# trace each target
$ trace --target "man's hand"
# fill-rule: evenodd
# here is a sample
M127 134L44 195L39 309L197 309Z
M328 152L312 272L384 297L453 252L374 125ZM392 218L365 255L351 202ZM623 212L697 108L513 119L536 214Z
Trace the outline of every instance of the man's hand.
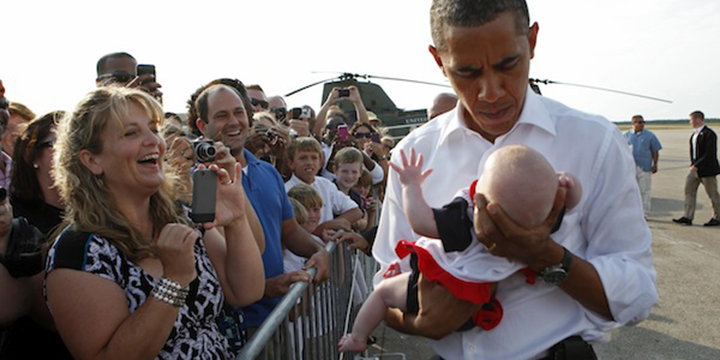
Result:
M323 246L322 250L317 252L307 260L303 267L304 270L314 267L318 270L317 271L313 281L317 283L324 281L328 279L330 274L330 270L329 268L330 262L329 255L326 249Z
M657 173L658 169L658 165L657 164L653 164L652 169L653 170L651 170L653 174Z
M562 187L558 187L554 203L549 215L543 223L533 229L528 229L516 223L506 215L500 206L496 203L489 204L485 196L479 193L475 195L474 227L478 240L494 255L504 257L521 262L529 266L532 270L539 271L553 264L559 263L562 258L562 247L558 246L550 237L550 233L565 203L566 189Z
M693 172L697 172L697 167L693 165L690 166L690 171Z
M267 298L273 298L283 296L288 293L291 284L301 281L310 283L312 280L309 274L304 271L296 271L289 273L285 273L279 276L266 280L264 295Z
M357 249L367 254L370 250L370 246L366 239L361 235L357 233L353 232L341 232L336 240L338 244L345 242L349 244L349 249Z
M290 119L288 123L289 129L294 130L297 134L298 136L303 137L309 136L310 133L308 121L304 120L296 119Z

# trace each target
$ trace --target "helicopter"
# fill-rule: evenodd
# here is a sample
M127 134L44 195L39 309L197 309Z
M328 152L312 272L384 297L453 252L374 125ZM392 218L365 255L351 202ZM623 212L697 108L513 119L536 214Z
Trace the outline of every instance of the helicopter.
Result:
M397 81L440 87L451 88L450 84L446 84L415 80L346 72L343 72L338 76L318 81L285 94L288 97L316 85L323 84L323 89L321 102L322 104L334 88L345 88L354 85L358 90L367 110L374 113L381 119L388 131L388 135L396 139L402 138L411 131L427 122L427 109L406 110L398 107L380 85L370 80L375 79ZM545 85L553 84L580 87L638 97L668 103L673 103L669 100L629 92L593 86L543 79L528 78L528 82L533 91L541 95L540 84ZM354 108L352 104L347 101L343 101L338 104L349 117L351 124L356 121Z

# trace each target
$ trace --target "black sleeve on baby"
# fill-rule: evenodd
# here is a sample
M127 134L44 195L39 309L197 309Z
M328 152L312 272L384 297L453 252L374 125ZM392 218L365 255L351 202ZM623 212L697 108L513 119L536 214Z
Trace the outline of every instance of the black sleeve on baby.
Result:
M440 209L432 209L434 214L436 224L441 241L442 241L445 252L459 251L463 251L471 244L472 238L471 232L474 231L472 221L468 215L468 202L461 197L457 197L451 202Z

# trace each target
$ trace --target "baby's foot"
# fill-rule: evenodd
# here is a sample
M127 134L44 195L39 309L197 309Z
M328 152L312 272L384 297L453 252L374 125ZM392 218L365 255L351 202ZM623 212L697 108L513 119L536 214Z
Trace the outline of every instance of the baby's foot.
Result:
M352 334L346 334L340 339L338 347L339 352L361 352L365 351L366 347L366 339L359 339Z

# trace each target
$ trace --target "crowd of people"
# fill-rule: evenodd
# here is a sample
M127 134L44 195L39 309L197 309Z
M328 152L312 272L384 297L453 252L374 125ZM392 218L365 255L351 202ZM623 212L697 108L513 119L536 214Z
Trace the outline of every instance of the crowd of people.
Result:
M151 66L139 66L135 57L121 51L98 59L96 85L72 110L35 114L0 87L0 130L2 134L0 232L0 358L123 358L231 358L258 329L295 282L323 282L329 277L330 258L324 244L335 240L375 258L381 267L375 278L376 291L371 294L354 329L339 344L340 351L363 351L369 331L381 321L403 332L429 338L439 359L597 359L590 343L608 341L611 330L643 321L657 300L656 273L652 263L651 233L643 217L649 215L651 175L656 172L661 145L638 115L625 137L606 119L580 112L534 93L526 81L540 27L531 22L525 0L434 0L431 10L432 56L455 90L453 94L440 94L428 110L429 121L397 144L354 86L332 89L319 109L308 106L289 108L282 96L266 94L260 84L246 85L233 77L211 80L188 95L187 114L162 112L162 92ZM718 225L716 138L700 112L692 112L691 165L686 187L686 214L675 222L691 225L698 184L705 185L716 211L708 226ZM314 278L305 270L317 268Z
M382 121L365 107L356 88L334 89L317 114L310 106L288 109L282 97L267 97L259 85L246 85L233 78L213 80L189 95L187 116L162 112L162 93L153 73L142 73L134 56L120 51L99 58L97 66L97 86L69 112L55 111L38 116L21 103L2 98L2 184L3 206L0 212L2 303L0 356L4 359L36 357L71 358L121 357L126 358L231 358L258 328L295 281L325 281L329 275L329 257L324 243L337 240L369 254L375 232L393 140L382 127ZM341 101L350 101L357 111L348 115L338 106ZM211 209L200 209L199 199L213 198ZM195 221L198 211L210 212L213 217ZM312 266L319 270L312 279L305 270ZM212 187L198 181L200 175L210 179ZM349 92L347 97L340 97L340 89ZM48 346L32 346L39 341Z

